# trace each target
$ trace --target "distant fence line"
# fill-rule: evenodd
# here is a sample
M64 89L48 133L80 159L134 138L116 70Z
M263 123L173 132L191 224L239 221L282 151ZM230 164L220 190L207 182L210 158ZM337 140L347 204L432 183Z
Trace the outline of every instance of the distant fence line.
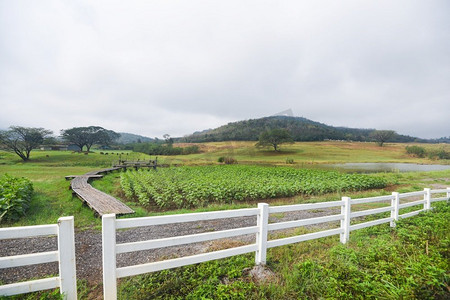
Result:
M265 203L259 203L257 208L149 217L122 219L116 219L115 214L102 215L103 282L104 300L117 299L117 279L152 272L224 258L247 253L255 252L255 264L266 264L267 249L284 245L336 235L340 235L340 242L344 244L349 240L350 232L356 230L389 222L392 228L397 220L413 216L430 209L433 202L444 201L450 198L450 187L445 189L432 189L426 188L422 191L406 193L394 192L390 195L366 198L353 199L345 197L338 201L280 206L270 206ZM73 217L64 217L59 219L57 224L7 228L0 228L0 240L53 235L58 236L58 251L45 252L4 257L0 257L0 269L58 261L59 265L59 277L54 277L4 285L0 285L0 296L14 295L59 287L65 299L77 299ZM257 219L255 226L150 240L118 244L116 242L116 230L121 229L198 221L224 219L256 215ZM256 234L256 239L254 244L173 259L118 268L116 266L116 254L209 241L243 235ZM340 214L269 224L269 214L329 208L340 207ZM323 223L339 221L341 225L337 228L268 241L268 232L273 231ZM356 205L390 200L390 205L385 207L352 212L352 206ZM387 212L391 212L389 217L351 225L351 219ZM419 209L408 213L400 214L400 209L419 205L423 206ZM400 199L423 196L423 199L400 203ZM446 194L446 196L432 198L434 194Z

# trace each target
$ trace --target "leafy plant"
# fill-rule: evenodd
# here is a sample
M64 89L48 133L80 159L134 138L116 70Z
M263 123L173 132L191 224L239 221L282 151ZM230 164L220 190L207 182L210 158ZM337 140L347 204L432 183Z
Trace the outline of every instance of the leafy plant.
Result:
M157 171L151 170L129 171L122 173L120 182L125 195L130 198L136 198L142 205L155 204L161 207L176 207L180 208L204 206L210 203L230 203L234 201L241 201L293 196L300 194L321 194L339 191L356 191L383 187L387 184L383 178L359 174L345 174L332 171L297 169L282 167L269 167L242 165L222 165L220 166L202 166L190 167L162 168Z
M7 173L0 178L0 222L7 220L16 220L25 214L25 212L29 205L33 192L33 187L31 181L25 178L18 178L10 176Z

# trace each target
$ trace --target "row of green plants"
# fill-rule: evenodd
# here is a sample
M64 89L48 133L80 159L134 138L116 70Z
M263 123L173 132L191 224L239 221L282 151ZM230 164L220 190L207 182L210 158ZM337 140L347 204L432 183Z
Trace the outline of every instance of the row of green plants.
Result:
M202 206L212 203L230 203L234 201L243 201L282 197L288 197L300 194L310 195L315 194L322 194L340 191L356 191L386 187L386 181L380 177L358 174L348 174L331 171L303 169L297 169L285 167L272 167L241 165L218 165L214 166L206 166L163 168L156 170L148 170L128 171L121 174L120 183L124 194L129 198L136 198L143 205L157 205L164 208L171 207L184 208Z
M447 227L450 216L450 203L435 203L433 210L398 222L396 228L390 228L388 224L371 227L352 232L349 243L345 245L340 244L337 237L331 237L273 248L268 251L267 267L272 273L264 280L255 280L248 270L254 266L254 257L250 254L132 277L121 282L119 289L119 299L307 299L450 299L450 232ZM298 230L296 234L307 232Z
M12 220L16 220L25 214L31 200L33 193L33 186L30 180L23 178L13 177L7 174L0 177L0 223L5 221Z
M415 146L406 146L405 148L407 153L410 155L421 158L427 157L431 159L450 159L450 152L446 151L445 149L441 149L427 150L423 147L414 145Z

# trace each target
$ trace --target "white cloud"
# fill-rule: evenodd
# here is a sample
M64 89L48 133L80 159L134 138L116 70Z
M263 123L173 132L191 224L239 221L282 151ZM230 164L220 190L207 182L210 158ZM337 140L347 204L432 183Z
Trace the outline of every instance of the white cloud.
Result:
M57 130L74 126L99 125L118 131L126 131L152 136L161 136L165 133L177 136L243 119L263 117L291 107L297 115L333 125L394 129L400 133L424 137L449 136L450 118L444 113L450 111L450 20L448 16L450 5L445 1L203 1L18 1L0 1L0 128L12 125L40 126Z

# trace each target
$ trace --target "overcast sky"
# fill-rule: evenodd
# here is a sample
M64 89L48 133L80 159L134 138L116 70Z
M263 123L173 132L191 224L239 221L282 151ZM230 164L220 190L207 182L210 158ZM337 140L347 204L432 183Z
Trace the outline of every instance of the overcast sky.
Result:
M291 108L296 115L331 125L364 128L393 129L399 133L426 138L450 136L450 1L417 0L356 1L229 1L150 1L44 1L0 0L0 128L16 125L47 128L56 132L76 126L96 125L117 131L160 137L165 133L178 136L240 120L264 117Z

